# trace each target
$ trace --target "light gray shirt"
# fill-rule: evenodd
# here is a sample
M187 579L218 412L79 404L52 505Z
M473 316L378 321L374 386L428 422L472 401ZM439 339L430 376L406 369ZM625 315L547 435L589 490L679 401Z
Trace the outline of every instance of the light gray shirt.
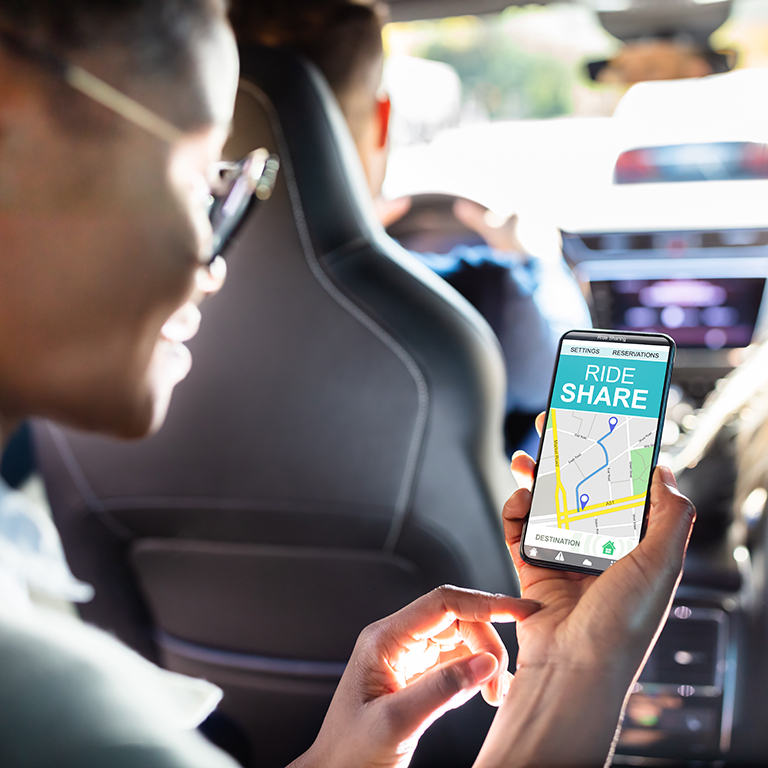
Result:
M66 615L32 604L30 592L71 600L87 600L92 593L90 586L75 579L66 565L56 530L45 512L26 496L0 483L0 764L5 768L199 768L234 768L238 765L193 729L215 708L222 691L206 682L161 670L107 634Z

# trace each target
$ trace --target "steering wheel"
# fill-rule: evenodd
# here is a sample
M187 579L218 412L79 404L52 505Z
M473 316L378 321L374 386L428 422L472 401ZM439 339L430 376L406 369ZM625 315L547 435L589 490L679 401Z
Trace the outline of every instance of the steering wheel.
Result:
M412 195L411 208L404 216L389 226L386 231L391 237L399 242L405 249L422 253L448 253L457 245L475 246L485 244L479 234L465 226L454 216L453 207L456 201L463 198L452 195L437 193Z

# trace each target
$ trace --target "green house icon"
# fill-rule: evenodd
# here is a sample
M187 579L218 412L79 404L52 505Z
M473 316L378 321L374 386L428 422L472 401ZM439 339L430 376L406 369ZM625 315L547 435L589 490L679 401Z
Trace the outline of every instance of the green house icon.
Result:
M609 556L613 556L616 548L613 542L610 541L603 545L602 550L603 548L603 554Z

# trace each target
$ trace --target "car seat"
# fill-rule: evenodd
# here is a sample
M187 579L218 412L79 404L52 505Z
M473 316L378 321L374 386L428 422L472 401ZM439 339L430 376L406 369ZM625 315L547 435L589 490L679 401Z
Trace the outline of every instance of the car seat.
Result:
M251 748L237 753L243 763L283 766L311 745L359 630L443 582L515 594L517 583L503 539L499 510L513 486L502 450L504 369L497 341L478 313L457 293L388 238L376 222L355 149L335 99L318 71L290 53L253 46L242 51L242 81L228 154L234 158L263 145L280 156L281 168L273 198L255 208L231 250L227 286L203 305L203 326L192 343L193 371L177 388L164 428L149 440L130 444L37 421L33 427L37 456L73 573L96 586L97 596L80 614L172 670L209 679L226 691L220 710ZM428 735L414 764L469 765L493 713L478 699Z

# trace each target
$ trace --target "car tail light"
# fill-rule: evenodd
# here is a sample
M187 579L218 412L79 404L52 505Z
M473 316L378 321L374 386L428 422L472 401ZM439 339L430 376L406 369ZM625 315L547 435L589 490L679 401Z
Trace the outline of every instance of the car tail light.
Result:
M751 142L742 144L743 148L741 162L743 170L749 178L762 179L768 179L768 144Z
M624 152L618 157L614 171L614 182L618 184L654 181L658 175L658 170L651 150L645 149L636 149Z

